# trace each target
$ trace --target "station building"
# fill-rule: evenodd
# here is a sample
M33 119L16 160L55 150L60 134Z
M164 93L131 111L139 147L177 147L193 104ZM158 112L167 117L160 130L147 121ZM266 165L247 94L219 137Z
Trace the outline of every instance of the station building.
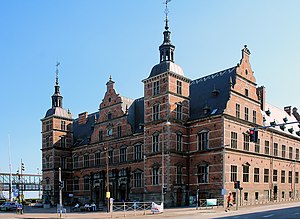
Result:
M253 204L258 201L287 200L299 197L299 181L300 163L299 156L300 142L299 115L297 109L290 106L280 109L267 102L266 87L257 85L250 63L250 51L246 45L243 49L240 62L233 67L195 79L190 79L179 65L174 62L175 47L172 43L167 19L163 36L163 42L159 47L159 63L152 68L148 77L143 79L144 95L137 99L127 98L116 92L116 85L112 78L108 80L103 100L99 103L99 110L91 113L85 112L79 114L77 118L73 118L71 113L63 107L63 100L57 75L51 107L42 120L42 153L44 198L54 204L59 202L59 168L62 168L62 179L65 185L63 191L63 200L67 203L78 201L84 203L88 202L105 203L107 186L114 200L163 201L166 206L180 206L193 204L198 193L199 199L214 198L224 198L229 191L233 191L235 196L234 182L239 181L243 189L238 191L241 195L242 204ZM249 141L249 128L258 128L259 136L257 144Z

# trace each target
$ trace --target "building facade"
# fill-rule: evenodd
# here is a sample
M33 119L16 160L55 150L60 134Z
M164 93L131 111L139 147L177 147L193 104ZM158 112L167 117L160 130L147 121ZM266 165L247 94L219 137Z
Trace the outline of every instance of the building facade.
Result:
M267 103L265 86L258 87L250 63L250 52L246 45L242 50L242 58L236 66L193 80L188 78L181 67L174 62L175 47L172 43L167 18L163 36L163 42L159 49L159 63L153 67L148 78L141 80L144 84L144 96L135 100L121 96L115 89L115 82L110 78L106 84L106 91L97 112L91 113L84 112L73 118L70 112L63 107L57 73L55 91L52 97L52 105L42 120L42 153L44 200L53 204L58 203L59 186L58 169L62 168L62 178L64 182L63 197L64 202L69 203L79 201L83 203L88 202L105 203L107 186L114 200L164 201L166 206L177 206L190 205L198 193L200 199L211 198L223 198L228 191L234 191L234 182L239 180L244 190L239 190L243 204L250 204L262 200L280 200L299 197L299 182L300 162L299 158L300 142L299 115L296 108L288 107L282 110ZM258 128L259 138L257 144L249 141L249 128Z

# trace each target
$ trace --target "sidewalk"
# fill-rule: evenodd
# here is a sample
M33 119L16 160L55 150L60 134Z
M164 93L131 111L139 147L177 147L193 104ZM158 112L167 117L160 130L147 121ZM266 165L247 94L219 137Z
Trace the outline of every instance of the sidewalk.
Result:
M61 218L75 219L79 219L83 218L88 219L92 219L119 218L126 218L130 219L149 218L167 218L180 217L184 218L191 217L198 215L204 218L215 218L227 216L232 216L246 213L256 211L262 211L288 207L299 206L300 202L291 202L287 203L277 203L265 205L245 206L240 207L237 212L235 206L231 208L230 212L225 212L225 209L222 207L214 208L210 208L198 210L194 207L168 208L164 210L164 213L158 213L152 214L150 210L147 210L145 216L143 211L135 211L122 212L113 212L113 214L104 212L85 212L71 213L63 214ZM11 219L19 218L34 219L50 219L59 218L59 214L55 213L55 209L31 209L36 211L34 212L26 212L22 215L14 213L8 213L0 212L0 218Z

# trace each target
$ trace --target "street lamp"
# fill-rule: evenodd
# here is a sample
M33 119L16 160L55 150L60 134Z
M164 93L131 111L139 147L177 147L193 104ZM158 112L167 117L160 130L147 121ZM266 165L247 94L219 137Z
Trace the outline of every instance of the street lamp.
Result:
M165 151L164 144L164 125L169 126L170 126L171 123L170 123L168 119L166 123L162 123L162 148L161 146L162 152L162 179L161 194L161 199L163 204L164 202L164 196L165 192L164 189L165 191L164 180L165 176L164 175L164 149Z
M108 165L109 159L107 158L109 158L108 154L108 150L105 146L104 150L106 151L106 190L107 206L107 213L108 213L110 208L110 204L109 200L110 200L109 183L109 170Z

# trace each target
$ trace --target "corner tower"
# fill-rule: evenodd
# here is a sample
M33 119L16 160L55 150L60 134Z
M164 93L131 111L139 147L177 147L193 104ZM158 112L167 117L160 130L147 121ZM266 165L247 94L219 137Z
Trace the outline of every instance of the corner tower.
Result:
M63 98L60 93L60 88L58 78L58 67L61 63L56 63L56 80L54 88L54 93L51 98L52 100L52 106L46 113L45 117L41 119L42 125L42 162L43 180L44 202L46 204L54 204L58 203L58 196L59 192L58 181L58 170L61 166L63 179L70 178L71 172L71 168L70 164L72 163L71 156L70 148L72 144L72 124L73 122L71 113L63 108Z
M183 69L174 62L175 48L171 41L171 33L169 29L168 10L168 0L166 0L166 8L165 12L166 16L165 25L165 29L163 33L163 42L159 47L159 63L153 67L148 78L143 80L144 86L144 132L145 136L144 140L146 161L145 173L151 173L150 176L145 175L145 187L149 188L148 192L155 195L147 198L157 201L163 201L166 206L171 205L169 202L171 199L170 195L176 193L178 197L182 197L182 203L176 203L181 206L185 199L185 195L187 190L184 177L186 174L187 158L186 154L187 150L187 133L186 122L189 118L189 91L190 79L185 77ZM182 173L183 178L179 181L175 177L179 172Z

